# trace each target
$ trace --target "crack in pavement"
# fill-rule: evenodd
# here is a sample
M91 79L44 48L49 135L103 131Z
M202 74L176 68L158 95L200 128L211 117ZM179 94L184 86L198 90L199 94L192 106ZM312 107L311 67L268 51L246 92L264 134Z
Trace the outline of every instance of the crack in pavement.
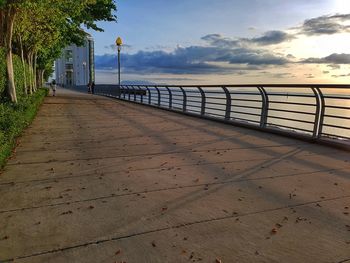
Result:
M102 244L108 242L120 240L149 234L173 229L177 229L194 225L232 219L235 218L239 218L247 216L278 211L281 210L299 207L305 206L318 203L321 203L343 199L350 198L350 195L346 195L332 198L306 202L292 205L288 205L275 208L266 209L258 211L251 212L231 215L219 217L215 218L198 220L190 222L178 224L177 225L160 228L140 232L132 234L119 236L115 236L110 238L104 238L75 245L49 250L33 253L28 255L24 255L2 260L0 258L0 262L12 262L15 260L30 258L65 251L93 245L97 245ZM344 260L337 263L343 263L349 260L349 259Z
M303 175L310 175L320 173L320 171L316 171L312 172L298 173L293 174L276 176L271 176L256 178L235 179L231 180L221 181L216 182L195 184L179 186L162 188L157 189L126 193L122 194L115 194L113 193L108 195L91 198L87 199L63 202L45 205L19 208L6 210L0 210L0 214L16 212L22 211L29 210L39 209L49 207L54 207L63 205L67 205L94 201L122 197L135 195L142 194L153 193L165 191L183 189L217 185L223 185L232 183L232 184L236 183L254 181L266 180L270 179L290 177L294 176ZM345 170L343 169L331 169L326 172L330 172L336 170Z

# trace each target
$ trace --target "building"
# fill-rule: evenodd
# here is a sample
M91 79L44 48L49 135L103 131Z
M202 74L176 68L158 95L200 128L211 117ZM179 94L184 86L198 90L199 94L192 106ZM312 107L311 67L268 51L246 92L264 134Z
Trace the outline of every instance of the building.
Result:
M56 84L66 87L85 86L89 83L95 81L94 56L94 42L93 38L89 35L87 35L84 46L79 47L75 45L68 46L63 50L62 55L55 63L55 68Z

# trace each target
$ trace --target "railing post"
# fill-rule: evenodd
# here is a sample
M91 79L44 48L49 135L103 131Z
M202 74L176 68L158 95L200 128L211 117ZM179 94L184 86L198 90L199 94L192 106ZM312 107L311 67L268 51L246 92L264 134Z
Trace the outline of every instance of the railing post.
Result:
M266 128L267 124L268 115L269 105L269 100L268 95L266 91L263 87L257 87L261 95L262 101L262 107L261 111L260 126L262 128Z
M128 99L130 102L131 98L131 93L129 87L130 86L126 86L128 90Z
M144 87L147 89L148 93L148 103L150 106L151 102L151 97L152 97L150 88L147 86Z
M186 112L187 110L187 95L185 89L183 87L179 87L181 90L183 94L183 112Z
M170 88L166 86L165 88L166 88L169 94L169 109L172 109L172 93Z
M121 97L121 88L119 85L117 88L116 95L120 100ZM114 87L111 86L110 88L112 89Z
M313 138L316 139L320 138L322 133L323 123L324 119L325 105L324 97L322 91L318 88L320 87L313 87L311 88L315 96L316 102L315 118L314 123L313 134Z
M157 92L158 96L158 103L157 104L159 108L161 104L161 96L159 88L156 86L154 86Z
M199 90L200 91L202 100L201 101L201 115L205 115L205 111L206 99L205 93L201 87L197 87Z
M136 91L133 84L132 86L131 86L131 87L133 91L132 91L134 95L134 101L136 101Z
M228 87L223 86L222 89L224 90L226 97L226 105L225 116L225 120L230 120L231 110L231 103L232 105L231 95L228 89L226 88Z
M141 104L143 104L143 91L141 87L139 86L137 86L140 91L140 97L141 95L140 100Z
M125 88L124 86L119 86L122 88L123 94L123 99L125 100L126 99L126 95Z
M325 99L322 91L319 87L315 88L318 90L320 96L321 102L320 120L319 125L318 137L319 139L322 135L323 129L324 118L326 106Z

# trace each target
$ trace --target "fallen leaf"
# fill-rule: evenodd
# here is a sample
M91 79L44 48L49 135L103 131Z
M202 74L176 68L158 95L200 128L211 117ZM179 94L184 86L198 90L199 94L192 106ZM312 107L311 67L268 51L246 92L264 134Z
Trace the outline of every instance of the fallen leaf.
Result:
M277 233L277 229L275 228L274 227L271 231L271 234L276 234Z

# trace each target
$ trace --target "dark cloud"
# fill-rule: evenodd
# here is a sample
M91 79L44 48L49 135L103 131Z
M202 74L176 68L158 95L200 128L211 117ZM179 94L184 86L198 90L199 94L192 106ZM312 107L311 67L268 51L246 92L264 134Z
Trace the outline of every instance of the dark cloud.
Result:
M311 78L309 79L314 78L316 77L312 74L305 74L303 75L307 78Z
M274 54L262 49L239 48L235 48L226 43L213 41L220 35L214 36L212 35L204 37L213 43L217 43L217 46L192 46L184 48L180 47L176 48L173 52L157 51L141 51L135 54L122 54L122 62L123 68L129 72L149 73L193 74L227 73L238 74L238 71L253 70L257 70L266 65L283 65L289 62L287 58ZM103 56L96 56L96 68L116 68L116 55L105 55Z
M336 75L332 75L333 78L337 78L346 77L350 77L350 73L348 74L344 74Z
M225 37L219 34L210 34L203 37L201 39L207 42L209 45L218 47L227 48L242 47L248 44L252 44L264 46L278 44L289 41L295 38L294 36L282 31L274 30L265 32L262 36L253 38L243 38L233 39Z
M315 18L309 19L304 21L303 25L298 28L301 30L300 33L303 34L310 36L317 35L325 35L323 34L329 35L333 34L346 32L350 32L350 26L343 23L349 21L350 21L350 14L337 14L335 15L322 16Z
M302 63L307 63L326 64L350 64L350 54L346 54L342 53L343 54L334 53L326 57L320 58L309 58L305 60L302 61ZM336 69L337 67L332 66L328 65L328 66Z
M276 30L272 31L268 31L263 34L263 36L249 39L245 38L240 40L250 43L252 43L260 45L268 45L279 44L284 42L289 41L295 38L294 36L282 31L279 31Z
M219 34L210 34L200 38L203 40L207 42L212 46L224 48L231 48L240 46L240 42L238 40L234 40L223 36Z

